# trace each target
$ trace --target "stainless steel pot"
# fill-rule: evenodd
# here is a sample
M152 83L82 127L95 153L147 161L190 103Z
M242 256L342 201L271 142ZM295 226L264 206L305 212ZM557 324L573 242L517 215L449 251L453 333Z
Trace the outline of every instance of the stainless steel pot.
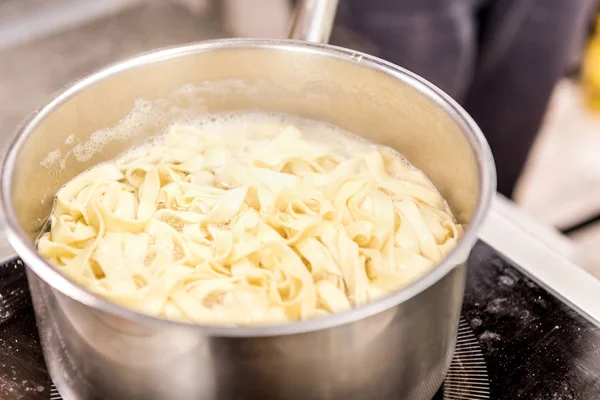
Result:
M303 41L238 39L213 41L154 52L115 65L77 82L32 117L21 129L4 162L1 192L9 241L27 265L29 283L46 360L54 382L65 399L430 399L443 381L453 353L465 280L465 262L495 192L494 164L488 147L476 124L451 98L418 76L375 57L345 49ZM416 283L374 303L328 317L279 327L227 328L198 326L160 320L118 307L77 286L36 254L34 243L50 211L54 193L70 179L90 166L113 158L161 130L172 121L186 116L242 110L262 110L294 114L339 125L372 141L394 147L425 172L448 201L458 219L469 225L460 244L443 262ZM328 39L336 1L304 1L291 37L315 41Z

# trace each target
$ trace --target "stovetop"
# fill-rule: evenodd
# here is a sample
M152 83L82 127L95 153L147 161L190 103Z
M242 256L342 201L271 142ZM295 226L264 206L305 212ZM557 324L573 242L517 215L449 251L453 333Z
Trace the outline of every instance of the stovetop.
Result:
M455 356L446 381L435 399L463 400L504 399L551 400L585 400L600 399L600 329L520 272L517 267L483 242L479 242L471 254L462 316ZM44 362L26 286L23 266L18 259L0 268L0 398L20 400L43 400L61 398L53 390Z
M491 399L564 400L570 399L585 400L600 399L600 328L586 319L518 271L514 265L506 260L487 245L479 243L472 252L463 310L463 314L478 340L485 358L490 381Z

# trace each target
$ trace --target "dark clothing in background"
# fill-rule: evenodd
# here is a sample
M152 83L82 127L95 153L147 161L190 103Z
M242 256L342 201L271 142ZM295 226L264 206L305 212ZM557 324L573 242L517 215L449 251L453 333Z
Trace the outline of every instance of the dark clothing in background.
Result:
M580 48L594 0L341 0L338 21L341 28L334 31L332 43L374 54L417 73L444 90L462 104L479 125L490 143L498 169L498 192L511 197L543 118L554 86L563 75L574 57L574 51Z

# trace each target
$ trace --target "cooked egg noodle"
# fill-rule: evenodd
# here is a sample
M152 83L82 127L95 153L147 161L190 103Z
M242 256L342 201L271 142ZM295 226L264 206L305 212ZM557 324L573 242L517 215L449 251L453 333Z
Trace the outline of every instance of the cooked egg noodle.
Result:
M413 282L436 264L455 244L461 234L461 226L455 222L442 197L421 172L405 164L387 148L374 148L346 159L320 143L306 139L298 129L289 126L274 137L246 137L243 132L227 135L189 126L173 126L162 144L140 149L113 161L88 170L67 183L57 194L51 220L51 229L38 240L38 251L63 273L88 289L120 305L154 316L203 324L250 325L295 321L341 311L370 301Z

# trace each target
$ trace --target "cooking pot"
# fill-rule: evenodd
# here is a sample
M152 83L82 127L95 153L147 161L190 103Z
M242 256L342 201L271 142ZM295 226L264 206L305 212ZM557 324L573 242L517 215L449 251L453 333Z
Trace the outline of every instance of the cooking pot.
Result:
M409 71L372 56L316 42L328 40L337 1L300 1L291 38L300 40L239 39L210 41L150 53L113 65L74 84L29 119L20 130L4 161L1 192L7 238L25 263L43 349L51 376L64 399L430 399L440 386L449 367L455 343L465 281L465 263L495 191L495 172L490 150L478 127L459 105L433 85ZM49 265L35 250L35 242L51 210L54 194L64 183L91 166L113 158L162 131L174 121L215 113L258 110L292 114L333 124L399 151L414 165L424 171L446 199L458 220L466 225L464 236L454 250L438 265L412 285L370 304L326 317L273 327L213 327L166 321L127 310L86 291Z

